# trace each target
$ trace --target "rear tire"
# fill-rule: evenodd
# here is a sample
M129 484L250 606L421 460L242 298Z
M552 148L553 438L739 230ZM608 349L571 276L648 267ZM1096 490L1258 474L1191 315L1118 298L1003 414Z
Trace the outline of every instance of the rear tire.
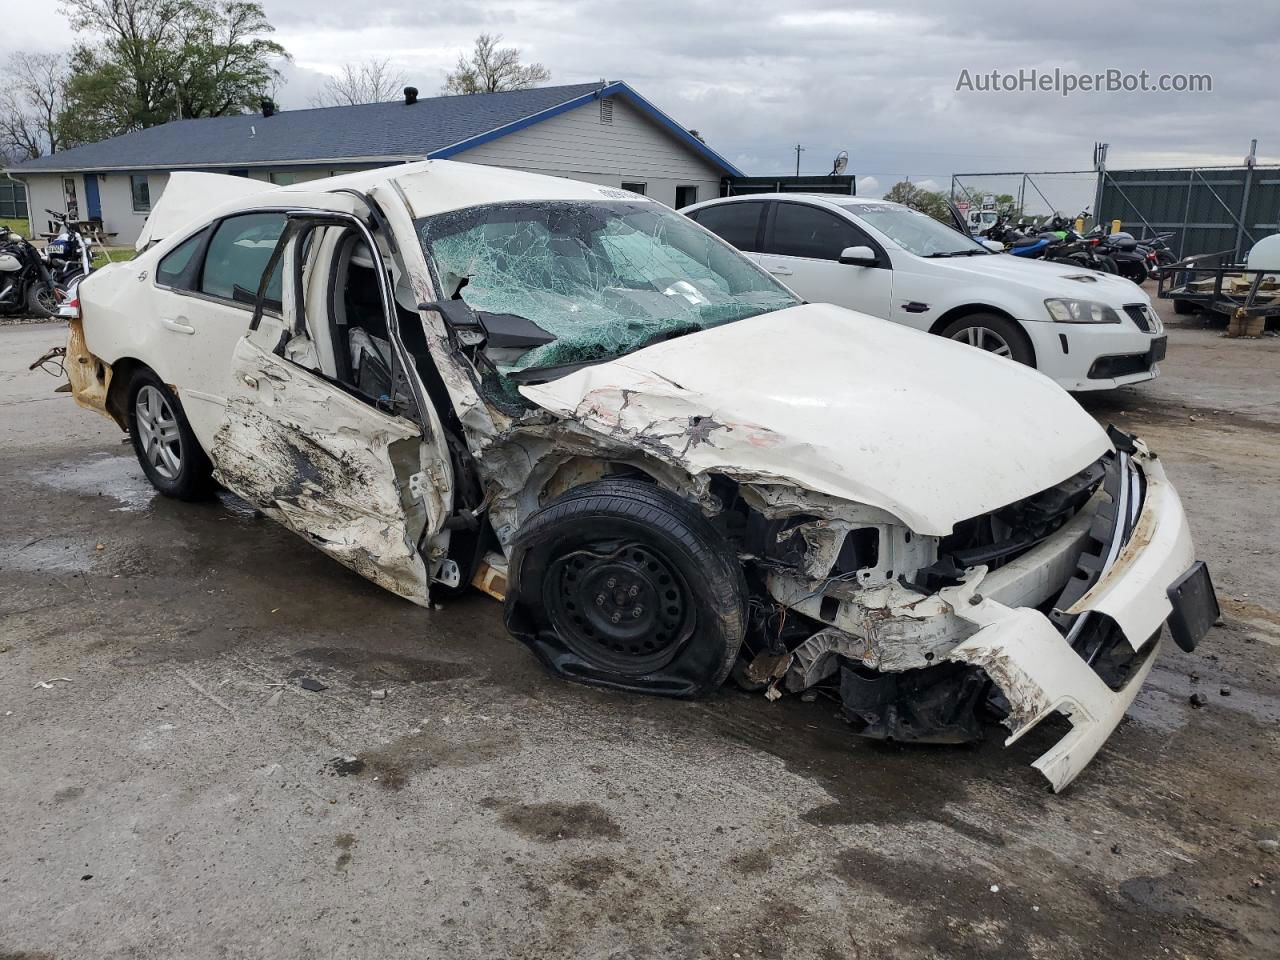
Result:
M570 680L654 694L682 697L700 696L719 687L734 666L746 628L746 589L737 555L696 506L655 484L629 479L607 479L577 486L533 514L516 535L510 562L511 577L506 604L506 626L553 671Z
M128 391L127 419L131 440L139 462L152 485L162 494L181 500L207 499L215 489L211 463L193 434L178 399L157 375L147 367L136 372Z
M1009 318L991 313L974 313L951 322L940 332L941 336L1007 357L1030 367L1035 367L1034 350L1028 337L1019 324Z

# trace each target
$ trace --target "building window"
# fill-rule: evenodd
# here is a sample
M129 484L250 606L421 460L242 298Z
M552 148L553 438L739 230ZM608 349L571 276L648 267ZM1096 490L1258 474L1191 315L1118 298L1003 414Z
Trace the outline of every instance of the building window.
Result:
M151 202L147 174L132 174L130 178L130 185L133 211L139 213L149 212L151 208Z
M621 188L643 196L646 194L646 183L640 182L621 182Z
M611 124L613 120L613 100L610 98L602 98L600 101L600 122L603 124Z
M676 188L676 199L675 206L677 210L693 204L697 202L697 185L678 185Z

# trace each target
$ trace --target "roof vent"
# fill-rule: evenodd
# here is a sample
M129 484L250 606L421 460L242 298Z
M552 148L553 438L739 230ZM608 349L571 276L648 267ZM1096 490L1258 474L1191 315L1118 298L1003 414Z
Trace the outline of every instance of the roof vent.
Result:
M604 124L611 124L613 120L613 102L612 98L602 98L600 101L600 122Z
M275 111L275 106L271 98L263 98L260 103L263 117L266 118L272 117Z
M416 103L418 99L418 88L411 86L407 86L403 89L404 97L404 103L407 105L411 105Z

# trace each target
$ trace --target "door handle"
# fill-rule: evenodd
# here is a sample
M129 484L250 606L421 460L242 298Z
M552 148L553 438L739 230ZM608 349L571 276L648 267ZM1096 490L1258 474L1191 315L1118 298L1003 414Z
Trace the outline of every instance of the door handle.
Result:
M789 276L793 275L793 271L789 268L782 266L771 266L767 268L771 274L779 276Z
M160 322L166 329L176 333L191 335L195 333L195 328L179 320L167 318L161 318Z

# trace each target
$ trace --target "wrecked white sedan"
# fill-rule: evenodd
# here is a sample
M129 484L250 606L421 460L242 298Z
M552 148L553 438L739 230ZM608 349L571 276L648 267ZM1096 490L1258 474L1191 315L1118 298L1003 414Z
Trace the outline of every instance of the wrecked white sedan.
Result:
M507 627L553 670L574 680L673 696L698 696L734 678L771 696L819 687L839 698L850 721L872 737L953 743L979 737L984 715L1002 716L1015 740L1055 711L1073 727L1036 765L1058 789L1074 779L1114 728L1152 665L1166 621L1177 643L1190 650L1218 615L1206 568L1196 560L1184 512L1155 455L1136 439L1103 430L1051 380L1010 361L831 305L805 303L718 238L658 203L611 187L433 160L283 188L255 186L191 222L148 225L155 244L130 263L110 265L82 282L66 358L75 398L128 430L145 473L163 494L192 499L221 484L365 577L415 603L472 585L505 599ZM190 210L191 191L214 193L207 175L176 175L160 204Z

